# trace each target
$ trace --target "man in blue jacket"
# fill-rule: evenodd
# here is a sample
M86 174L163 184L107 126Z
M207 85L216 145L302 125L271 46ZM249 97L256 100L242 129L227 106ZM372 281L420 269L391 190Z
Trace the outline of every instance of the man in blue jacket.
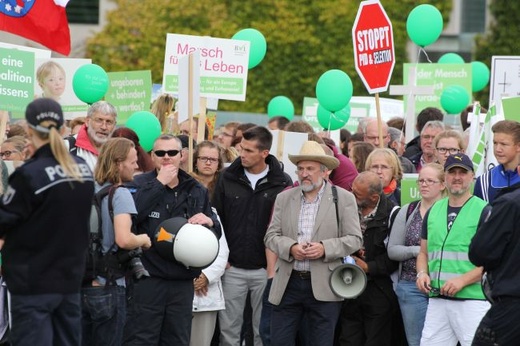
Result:
M200 270L189 269L181 263L163 258L154 246L143 253L142 261L151 276L136 282L133 294L134 303L130 318L125 329L125 345L189 345L192 315L192 304L194 293L193 279L200 275ZM138 233L146 233L152 240L161 221L176 217L184 217L192 224L200 224L212 228L219 238L221 234L220 224L211 210L207 189L180 168L182 144L176 136L162 135L155 142L151 154L157 170L136 176L131 187L138 212L137 223Z

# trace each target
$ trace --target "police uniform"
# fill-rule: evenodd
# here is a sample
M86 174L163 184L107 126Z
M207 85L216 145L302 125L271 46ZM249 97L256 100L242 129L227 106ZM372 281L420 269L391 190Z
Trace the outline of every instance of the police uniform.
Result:
M42 345L47 344L71 344L70 335L80 330L80 314L79 295L85 263L85 256L88 243L88 224L94 187L91 171L82 159L75 157L77 171L82 177L82 182L65 174L62 167L55 158L49 144L45 144L38 148L33 157L15 171L10 177L8 186L0 204L0 236L6 240L2 250L2 272L11 295L11 309L13 323L11 337L13 343L34 344ZM37 105L47 107L50 101L52 106L58 107L62 118L61 107L54 101L48 99L33 100Z

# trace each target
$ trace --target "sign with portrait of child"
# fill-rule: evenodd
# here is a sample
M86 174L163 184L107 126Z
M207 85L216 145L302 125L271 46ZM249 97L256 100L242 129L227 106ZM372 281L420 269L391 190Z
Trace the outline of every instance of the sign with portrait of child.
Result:
M36 59L34 71L34 98L45 97L51 98L57 101L63 108L65 119L69 120L79 116L86 116L88 106L75 95L72 85L72 79L77 69L84 65L91 63L91 59L77 59L53 58L51 59Z

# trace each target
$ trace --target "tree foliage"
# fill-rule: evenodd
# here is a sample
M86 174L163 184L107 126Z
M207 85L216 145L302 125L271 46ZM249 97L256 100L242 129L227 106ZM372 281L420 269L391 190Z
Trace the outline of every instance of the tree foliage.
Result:
M491 60L493 55L518 55L519 48L518 39L518 28L516 23L511 22L512 18L519 18L520 14L520 2L516 1L497 0L493 0L490 4L489 8L491 16L491 20L490 27L486 35L478 36L476 40L475 60L483 62L489 67L491 66ZM475 95L476 99L480 101L482 105L487 106L489 103L489 85L483 90Z
M260 65L248 72L247 102L220 101L219 108L224 110L258 112L266 112L268 101L276 95L288 96L294 103L297 113L301 113L301 105L305 96L314 97L316 83L321 74L330 69L341 69L349 75L354 83L354 95L367 95L366 89L355 71L351 31L359 5L359 1L343 0L313 0L309 1L279 0L256 0L242 1L220 0L178 0L174 2L159 0L138 1L134 0L115 0L118 8L108 14L108 23L104 29L88 41L87 56L110 72L151 69L154 83L162 83L166 33L173 33L228 38L241 29L251 27L261 31L266 38L268 47L266 57ZM410 0L384 0L383 4L393 26L396 63L391 83L402 84L402 64L408 62L406 48L407 41L406 20L409 12L420 3L428 3L437 7L443 14L446 24L451 7L451 0L414 1Z

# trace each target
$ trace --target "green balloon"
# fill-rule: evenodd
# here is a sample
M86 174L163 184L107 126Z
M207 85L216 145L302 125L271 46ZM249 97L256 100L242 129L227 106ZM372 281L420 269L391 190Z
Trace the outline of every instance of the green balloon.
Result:
M321 75L316 86L316 96L321 106L331 112L335 112L341 110L349 103L353 93L353 85L351 79L345 72L336 69L332 69Z
M490 78L490 71L486 64L478 61L471 62L472 74L472 92L476 92L480 91L486 87L489 82Z
M77 69L73 77L72 83L75 95L82 101L88 104L92 104L102 99L105 95L108 89L109 83L109 79L107 74L101 66L94 64L86 64Z
M276 116L285 116L288 120L292 120L294 116L295 111L294 106L291 100L285 96L277 96L272 98L268 105L267 109L267 113L270 118Z
M251 69L257 66L264 58L266 54L267 49L267 45L266 40L262 33L255 29L250 28L241 30L233 35L232 39L242 40L250 42L250 50L248 68Z
M427 4L423 4L414 8L410 13L407 19L406 26L408 35L413 42L422 47L429 45L436 41L439 37L443 29L443 19L439 10L434 6Z
M132 114L128 119L125 126L135 131L139 138L139 142L141 146L147 152L151 151L153 147L154 142L161 134L161 126L159 121L156 116L152 113L148 111L139 111Z
M463 64L465 63L463 58L459 55L455 53L446 53L439 58L438 63L443 64Z
M337 130L342 128L347 122L350 116L350 105L345 106L344 108L337 112L330 112L320 104L317 110L317 118L319 123L322 128L329 130Z
M466 108L470 102L470 98L468 93L466 89L459 85L452 85L447 87L443 90L440 98L440 102L443 109L449 114L458 114Z

